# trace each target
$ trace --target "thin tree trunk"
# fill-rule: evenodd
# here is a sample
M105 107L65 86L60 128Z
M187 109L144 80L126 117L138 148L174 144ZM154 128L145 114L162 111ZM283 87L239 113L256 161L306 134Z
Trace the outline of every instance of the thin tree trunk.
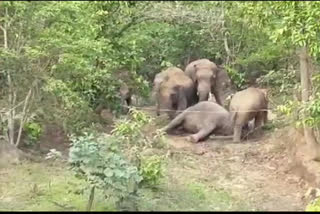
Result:
M310 84L309 66L308 61L309 55L308 57L307 47L303 47L300 51L299 57L300 63L300 72L301 78L302 102L304 103L309 101L310 89L311 89ZM320 148L315 137L314 130L310 127L304 124L304 134L307 145L308 144L310 151L311 159L319 161L320 159Z
M226 64L228 65L230 60L231 60L232 56L232 54L228 44L227 34L227 30L225 26L225 15L224 8L222 8L222 21L223 37L225 50L227 54Z
M22 114L20 122L20 125L17 139L15 145L17 147L19 146L22 130L24 124L26 120L26 112L28 103L32 93L32 88L31 88L28 93L26 98L25 101Z
M90 193L89 200L87 206L87 211L91 211L92 205L94 200L95 188L96 187L92 187Z
M9 92L8 101L10 109L8 121L8 135L9 143L13 145L14 145L14 115L15 111L11 108L14 106L15 97L14 96L11 78L10 71L7 71L8 78ZM5 21L4 25L0 27L3 32L4 44L4 49L6 50L8 49L8 45L7 22ZM5 16L7 17L8 16L8 12L6 7L6 12Z

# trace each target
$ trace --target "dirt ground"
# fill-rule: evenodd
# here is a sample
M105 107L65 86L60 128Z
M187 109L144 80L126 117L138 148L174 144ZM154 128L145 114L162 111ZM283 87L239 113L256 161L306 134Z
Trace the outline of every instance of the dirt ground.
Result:
M196 174L197 179L205 181L209 183L214 181L216 188L222 188L229 191L234 195L247 201L257 210L270 211L304 211L306 204L302 199L307 189L305 182L294 175L290 174L289 161L280 145L273 141L273 143L266 135L263 139L246 141L240 144L234 144L225 140L223 141L216 141L208 140L197 145L185 141L184 137L178 136L170 136L170 144L175 148L176 152L182 151L197 156L195 163L197 169L185 169L171 168L173 174L182 174L175 171L184 170L186 174ZM197 171L198 173L189 171Z
M193 161L192 165L197 167L185 167L181 169L180 164L177 167L170 165L170 172L173 176L180 175L184 175L193 176L195 181L200 180L211 186L213 182L216 188L226 190L249 203L251 207L256 210L269 211L304 211L308 202L305 195L310 187L307 182L294 172L296 154L294 149L296 146L294 141L302 140L300 135L297 135L296 130L292 128L284 128L279 130L264 132L263 136L254 136L240 143L233 143L232 140L213 140L209 138L205 141L194 144L185 139L190 134L176 135L168 135L169 143L173 151L173 155L181 153L186 156L192 156Z
M309 187L307 183L293 173L292 163L293 152L292 148L293 142L289 135L294 135L294 131L287 129L280 129L280 130L265 132L262 136L253 138L236 144L229 140L214 140L210 139L196 144L187 141L185 137L189 134L177 135L168 135L169 150L170 154L168 161L167 174L170 179L178 183L191 182L204 184L207 191L223 190L231 194L231 196L238 198L249 204L251 210L270 211L304 211L307 203L304 196ZM62 131L49 126L40 149L45 153L50 149L54 148L61 152L66 156L68 153L68 144L63 136Z

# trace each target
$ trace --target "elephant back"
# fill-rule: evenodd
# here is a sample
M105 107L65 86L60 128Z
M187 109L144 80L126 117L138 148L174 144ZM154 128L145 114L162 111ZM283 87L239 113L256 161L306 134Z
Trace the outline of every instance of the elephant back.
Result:
M180 69L176 67L169 67L168 69L164 70L157 74L155 76L153 83L153 94L157 93L162 82L167 81L171 76L175 76L177 74L185 73Z
M249 87L249 88L243 90L236 93L232 98L230 104L230 110L250 110L263 109L267 108L268 104L268 102L266 98L266 93L260 89L258 88Z

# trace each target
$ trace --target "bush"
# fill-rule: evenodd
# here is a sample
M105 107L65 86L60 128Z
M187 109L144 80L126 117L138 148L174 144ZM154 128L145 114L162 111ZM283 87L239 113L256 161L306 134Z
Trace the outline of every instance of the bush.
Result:
M134 205L130 204L128 209L133 210L137 209L135 203L137 190L142 185L146 185L152 187L158 184L163 175L163 158L157 155L149 156L143 155L143 151L147 148L151 148L153 143L142 131L143 127L151 122L152 118L137 110L130 109L130 119L119 119L116 123L111 135L102 134L98 134L93 131L89 134L87 131L81 136L71 136L72 146L70 149L69 162L73 171L75 171L77 176L87 181L91 189L88 205L88 210L90 210L94 195L95 188L102 190L106 198L114 198L120 211L125 203L134 203ZM163 142L163 135L157 133L153 139L156 142Z
M97 135L85 133L84 136L77 137L73 136L71 137L72 145L70 152L69 162L73 171L75 171L77 176L84 179L88 182L92 189L88 204L88 210L90 210L94 195L94 189L97 188L102 190L106 198L114 197L117 203L119 203L128 198L135 193L137 189L137 185L141 182L142 178L139 174L137 167L133 165L121 154L117 145L119 142L114 138L112 136L104 135L97 136ZM119 204L117 208L121 209L121 204Z
M41 125L35 122L29 122L24 125L24 129L26 132L28 137L28 141L25 143L28 145L34 145L39 139L43 131Z
M312 202L308 204L305 211L313 212L317 212L320 211L320 200L319 198L317 199Z
M163 162L162 157L157 155L152 155L154 156L146 157L141 156L140 169L140 173L143 178L143 184L153 187L159 184L162 177L164 176L163 171Z

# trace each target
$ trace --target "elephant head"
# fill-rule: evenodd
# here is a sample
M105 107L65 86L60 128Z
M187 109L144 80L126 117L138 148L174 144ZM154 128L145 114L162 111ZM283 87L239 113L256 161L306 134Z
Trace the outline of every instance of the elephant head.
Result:
M177 85L169 89L164 93L162 91L161 96L161 97L159 101L159 107L164 110L168 112L167 113L170 119L173 119L179 112L176 111L181 111L187 108L187 100L185 95L184 90L182 86Z
M193 81L194 82L197 89L197 93L199 98L199 101L204 101L208 100L209 96L209 93L213 92L213 93L216 97L217 95L213 89L215 87L218 68L215 63L214 63L207 59L201 59L191 62L186 68L186 73Z
M201 65L194 65L195 71L195 77L196 81L195 81L197 88L197 92L199 97L199 101L204 101L208 100L209 96L209 94L211 91L212 87L214 87L216 78L216 73L218 72L214 69L213 69L206 67L201 67Z

